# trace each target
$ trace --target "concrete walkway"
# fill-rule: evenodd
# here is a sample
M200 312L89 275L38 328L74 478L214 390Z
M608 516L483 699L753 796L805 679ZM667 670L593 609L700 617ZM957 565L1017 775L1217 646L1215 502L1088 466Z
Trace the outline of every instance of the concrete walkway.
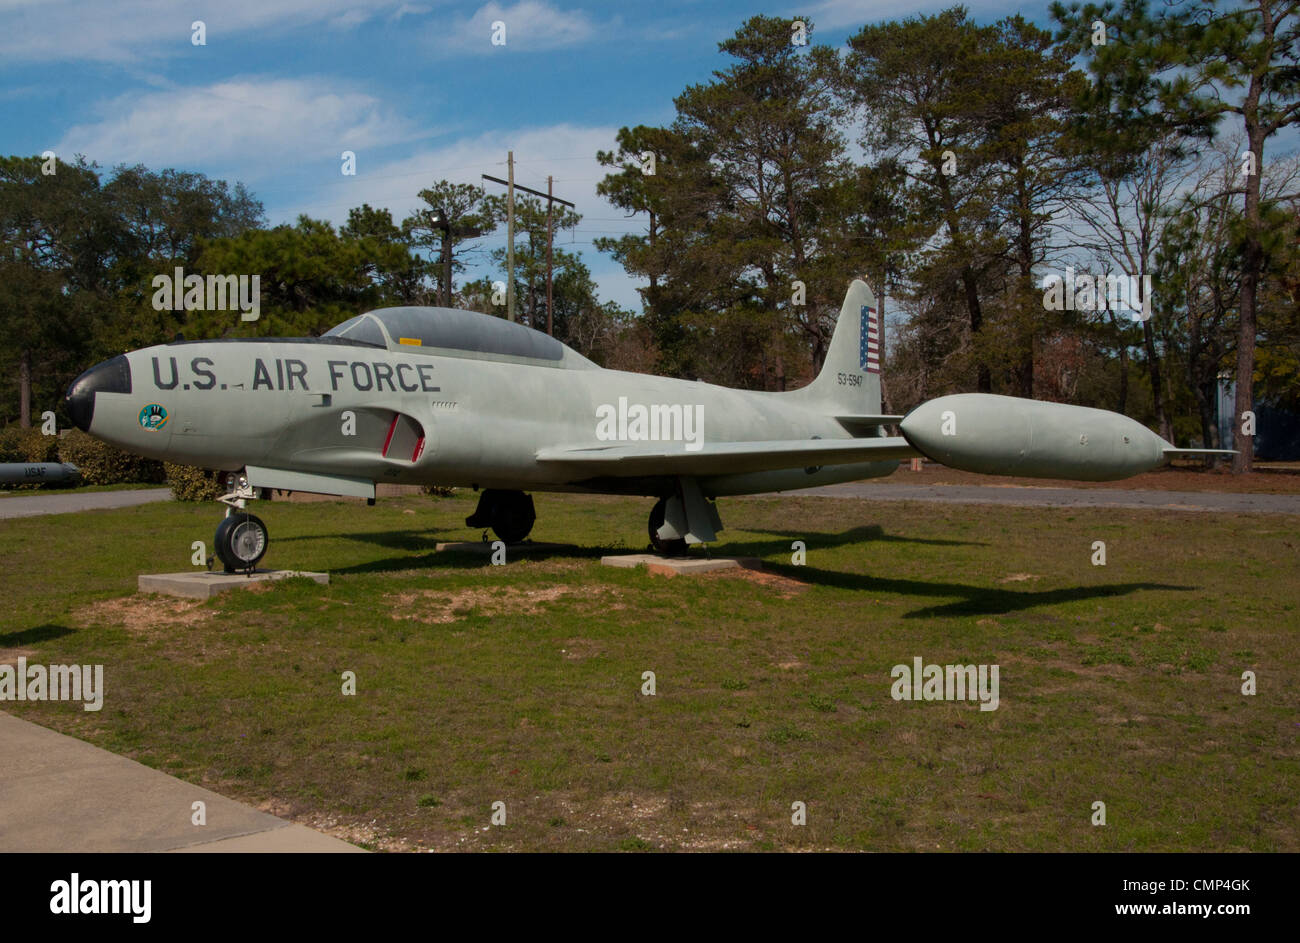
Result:
M1136 509L1250 513L1300 514L1300 495L1237 493L1151 491L1050 487L939 485L907 485L864 482L830 486L793 492L787 494L862 499L876 501L926 501L942 503L965 503L1042 507L1097 508L1115 507Z
M362 849L303 826L289 822L73 738L0 711L0 852L358 852ZM206 826L192 825L195 801L206 803Z
M95 492L54 493L0 498L0 519L128 507L154 502L171 500L171 488L152 488Z

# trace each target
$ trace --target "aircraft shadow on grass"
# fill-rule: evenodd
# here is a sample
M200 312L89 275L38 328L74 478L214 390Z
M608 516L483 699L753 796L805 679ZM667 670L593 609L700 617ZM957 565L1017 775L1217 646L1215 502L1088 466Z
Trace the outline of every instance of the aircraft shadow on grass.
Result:
M1149 582L1116 583L1090 586L1076 586L1042 590L1019 590L952 582L940 582L838 572L809 567L782 564L770 567L775 573L810 584L867 592L929 597L960 597L953 602L917 609L900 616L906 619L997 615L1091 599L1115 598L1146 590L1191 591L1196 587Z
M839 534L758 530L750 532L803 541L813 547L833 547L868 541L911 543L946 546L987 546L984 542L941 539L913 538L887 535L879 525L858 527ZM478 537L466 534L463 528L443 529L424 527L395 531L364 532L334 535L339 538L374 544L391 549L416 552L429 550L431 544L438 542L477 543ZM528 555L531 560L559 556L587 558L619 553L653 552L648 546L584 547L558 542L555 548L531 550ZM716 555L763 555L773 551L771 542L729 542L713 546L710 550ZM446 550L437 560L454 557L479 561L478 555ZM284 543L320 539L316 534L278 538ZM381 569L403 569L407 561L398 560ZM345 568L342 572L354 572Z
M1005 614L1084 600L1116 598L1147 590L1188 592L1196 587L1152 582L1132 582L1038 590L1002 588L947 581L941 582L843 572L786 564L766 564L771 571L801 582L867 593L885 593L916 597L958 597L951 602L921 608L903 614L901 618L949 618ZM372 532L341 535L347 538L399 550L426 551L417 555L375 560L331 570L341 574L379 573L428 568L472 570L490 565L485 551L429 551L439 532L421 528L398 531ZM897 537L885 535L879 526L859 527L840 535L763 531L782 538L803 539L823 547L868 540L945 545L985 545L979 542ZM558 545L530 550L523 559L597 559L608 554L644 552L638 547L585 547ZM762 555L772 552L772 545L765 541L716 546L717 555ZM308 535L284 539L289 540L319 539Z
M355 533L342 533L327 535L333 538L368 543L396 550L419 552L430 551L434 543L454 541L458 538L435 528L422 527L403 530ZM321 534L304 534L290 537L277 537L278 542L287 543L299 541L317 541L323 539Z
M41 625L6 633L0 635L0 648L22 647L74 634L77 630L64 626L49 623Z
M757 528L743 528L748 533L769 535L791 541L802 540L808 548L837 547L855 543L876 542L904 543L939 546L988 546L987 542L951 539L907 537L887 534L880 525L864 525L839 533L823 533L806 531L788 531ZM728 555L739 555L745 553L759 555L773 551L770 542L727 542L724 551Z
M390 572L423 568L436 569L480 569L489 565L491 541L483 542L483 550L455 550L433 551L432 546L438 542L476 544L481 543L476 535L466 535L462 527L445 533L436 529L420 528L397 531L366 532L335 535L339 538L372 544L390 549L415 552L419 555L374 560L348 566L330 568L332 573L349 574ZM557 544L552 547L529 548L525 553L507 551L509 560L586 559L596 559L614 553L645 552L643 547L582 547L566 544ZM313 534L280 539L285 542L321 539Z

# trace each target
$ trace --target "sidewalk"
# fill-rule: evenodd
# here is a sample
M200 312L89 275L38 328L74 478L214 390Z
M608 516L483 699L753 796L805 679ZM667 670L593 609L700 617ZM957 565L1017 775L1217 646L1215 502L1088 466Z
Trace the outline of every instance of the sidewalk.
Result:
M358 852L362 849L300 825L294 824L88 744L0 711L0 852ZM192 825L193 802L206 803L206 826Z
M835 485L789 492L793 496L812 496L865 499L875 501L930 501L940 503L987 504L1037 507L1098 508L1111 507L1135 509L1246 513L1300 514L1300 495L1271 493L1146 491L1102 488L1081 488L992 484L987 485L921 484L914 485L861 482Z
M131 507L149 503L172 500L170 487L141 489L19 495L0 498L0 519L5 519L96 510Z

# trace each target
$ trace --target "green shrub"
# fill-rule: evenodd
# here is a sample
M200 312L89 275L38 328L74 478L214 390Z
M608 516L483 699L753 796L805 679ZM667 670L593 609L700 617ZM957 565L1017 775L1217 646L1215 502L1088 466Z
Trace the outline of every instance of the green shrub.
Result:
M44 435L38 427L23 429L15 424L0 429L0 462L11 463L42 462L58 462L59 436Z
M80 470L82 483L89 485L103 485L125 483L161 483L164 479L163 464L159 461L138 457L97 439L79 430L72 430L60 438L58 449L60 460L74 465Z
M178 501L201 501L214 500L226 492L223 480L224 473L203 469L193 466L165 463L166 479L171 488L173 496Z
M424 485L421 489L423 494L441 497L453 497L456 493L456 489L452 487L447 487L435 485Z

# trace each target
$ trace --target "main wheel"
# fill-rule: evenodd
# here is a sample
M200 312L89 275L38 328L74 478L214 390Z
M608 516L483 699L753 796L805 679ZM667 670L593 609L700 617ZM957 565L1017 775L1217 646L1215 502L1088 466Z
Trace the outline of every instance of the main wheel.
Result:
M264 523L256 516L242 512L237 512L222 519L217 528L214 541L216 554L223 564L226 572L230 573L252 570L265 554L269 541L269 533Z
M651 543L655 550L666 556L677 556L687 553L687 543L684 538L670 539L663 539L658 536L657 531L665 523L666 499L660 498L653 507L649 515L648 530Z
M518 543L525 539L531 531L536 518L534 504L530 495L517 491L502 491L497 493L491 507L491 527L498 538L508 544Z

